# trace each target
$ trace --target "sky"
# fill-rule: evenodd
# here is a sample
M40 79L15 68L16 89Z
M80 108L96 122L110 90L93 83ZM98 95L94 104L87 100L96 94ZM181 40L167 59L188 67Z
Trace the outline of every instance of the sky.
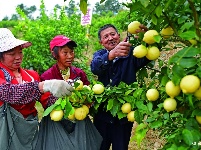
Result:
M41 0L0 0L0 20L1 20L6 16L10 17L9 18L13 15L11 14L16 14L16 10L17 5L22 4L23 4L28 7L35 5L38 10L40 8ZM50 13L52 12L55 5L58 4L61 6L65 5L68 6L68 4L70 1L71 0L66 0L64 4L64 0L44 0L44 3L46 8L49 14ZM100 2L100 0L88 0L88 3L90 3L92 7L94 6L96 2ZM80 0L75 0L75 2L76 4L80 2ZM125 1L124 2L127 0L119 0L119 2Z

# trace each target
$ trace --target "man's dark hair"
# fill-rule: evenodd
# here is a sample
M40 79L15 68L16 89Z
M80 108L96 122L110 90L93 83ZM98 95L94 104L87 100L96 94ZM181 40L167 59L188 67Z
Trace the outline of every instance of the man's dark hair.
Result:
M106 29L111 27L114 28L117 33L118 33L118 31L116 27L114 25L110 24L105 24L105 25L99 28L98 35L99 40L101 40L101 35L100 35L102 31Z

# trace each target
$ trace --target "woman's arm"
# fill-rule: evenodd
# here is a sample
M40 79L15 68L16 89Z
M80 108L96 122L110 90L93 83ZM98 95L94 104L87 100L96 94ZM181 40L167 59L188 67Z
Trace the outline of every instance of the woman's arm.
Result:
M39 90L41 86L42 88L43 83L41 82L35 81L36 82L31 82L23 84L16 84L4 83L0 85L0 100L6 102L13 104L24 104L29 103L36 100L39 100L42 94L43 93Z

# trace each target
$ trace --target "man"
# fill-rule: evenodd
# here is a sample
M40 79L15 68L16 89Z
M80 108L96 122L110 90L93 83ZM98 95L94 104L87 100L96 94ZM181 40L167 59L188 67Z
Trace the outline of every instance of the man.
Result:
M130 43L126 41L120 41L120 35L118 31L114 25L110 24L107 24L99 29L98 34L100 44L103 45L104 48L94 53L93 58L91 64L91 70L94 74L98 76L98 81L102 82L106 86L110 85L111 86L117 86L121 81L127 83L125 84L130 84L136 81L136 72L150 62L148 59L144 58L139 59L133 56L133 49L134 49ZM111 145L113 150L128 150L128 146L131 134L133 124L132 122L128 122L126 118L120 120L116 117L113 117L110 113L103 110L103 105L99 107L98 113L94 117L94 123L96 127L102 136L103 137L103 141L101 146L101 150L109 150ZM148 29L142 25L141 29L146 31Z

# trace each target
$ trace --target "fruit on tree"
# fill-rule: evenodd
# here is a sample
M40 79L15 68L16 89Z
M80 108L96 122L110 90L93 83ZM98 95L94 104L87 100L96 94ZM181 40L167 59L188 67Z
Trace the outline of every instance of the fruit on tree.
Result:
M50 112L50 116L51 120L55 121L59 121L63 118L64 114L63 110L53 110Z
M83 88L88 88L86 89L91 90L91 87L87 85L83 85Z
M84 120L86 118L87 114L84 108L80 107L80 108L75 109L75 119L80 120Z
M201 85L198 90L195 91L194 96L199 100L201 100Z
M183 77L180 82L180 87L183 93L187 94L190 93L194 93L200 86L200 80L197 76L193 75L187 75Z
M168 112L173 111L176 109L177 105L177 103L175 99L173 98L166 98L164 102L163 101L163 105L164 109Z
M199 124L201 124L201 116L196 116L196 119Z
M172 36L174 33L173 29L169 26L170 27L164 28L162 29L161 32L162 37L166 39Z
M82 90L83 86L83 82L80 80L78 80L75 82L80 84L76 87L76 90Z
M87 115L89 112L89 107L85 105L82 105L82 107L86 112Z
M104 86L101 84L94 84L92 88L92 90L94 93L95 94L100 94L104 92Z
M123 113L127 113L131 112L131 104L129 103L124 103L121 107L121 109Z
M159 97L159 93L157 89L150 89L146 92L146 96L149 101L156 101Z
M133 55L138 58L142 58L142 57L146 56L147 52L147 50L146 46L145 46L141 44L142 45L139 45L134 48Z
M197 41L193 39L189 40L189 42L193 45L197 45Z
M165 86L165 90L167 94L168 95L172 98L174 98L174 97L179 95L181 91L181 90L179 85L175 85L172 81L168 81Z
M147 59L151 60L155 60L160 56L160 52L158 48L155 46L150 46L152 47L148 47L147 50L147 54L146 55Z
M134 111L132 111L128 113L127 116L128 121L133 122L135 121L134 115Z
M141 24L141 23L137 21L135 21L131 22L128 26L128 32L132 34L136 34L136 30L141 28L139 27Z
M146 42L148 44L152 44L156 42L154 38L154 36L159 35L157 31L155 30L149 30L144 34L143 41Z

